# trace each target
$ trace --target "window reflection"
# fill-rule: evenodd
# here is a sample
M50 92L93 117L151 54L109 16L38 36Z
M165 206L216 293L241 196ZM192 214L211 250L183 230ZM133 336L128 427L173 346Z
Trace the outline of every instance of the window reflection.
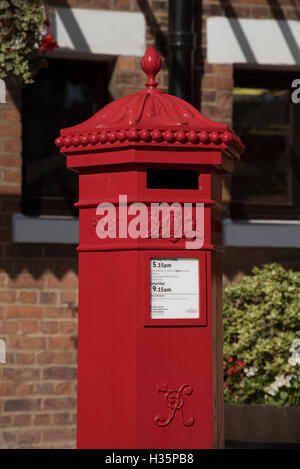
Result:
M246 150L236 168L232 180L231 195L234 202L274 204L273 203L289 203L289 170L290 148L290 91L286 89L273 90L262 88L252 88L234 88L233 97L233 127L246 146Z

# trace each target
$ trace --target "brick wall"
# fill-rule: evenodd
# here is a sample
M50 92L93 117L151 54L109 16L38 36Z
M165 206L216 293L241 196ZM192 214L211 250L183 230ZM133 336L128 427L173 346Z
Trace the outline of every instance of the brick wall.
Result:
M2 318L0 329L0 335L7 343L7 363L0 366L0 420L2 429L0 442L1 448L42 447L73 447L75 438L76 400L76 361L77 297L77 266L74 246L63 249L59 246L45 245L12 245L7 242L3 246L6 259L1 263L0 286L0 314ZM17 199L1 198L1 210L9 216L12 208L19 203Z
M76 442L77 305L77 254L74 246L39 244L12 244L11 218L14 213L20 212L22 163L21 125L20 118L21 101L20 94L7 83L7 103L0 105L0 338L5 340L7 348L7 363L0 366L0 448L75 448ZM167 27L166 2L136 2L132 0L96 1L81 0L73 1L57 0L52 5L132 11L140 11L139 3L146 8L146 13L151 25L147 29L147 40L149 44L155 42L155 37L161 35L160 26ZM136 91L144 86L145 76L140 67L140 58L130 57L119 57L114 64L109 89L113 99ZM162 71L159 76L162 87L167 88L166 72ZM152 9L154 5L156 9L155 17Z
M20 211L21 179L21 149L20 96L7 92L7 104L0 105L0 335L7 342L7 363L0 366L0 448L75 448L76 417L77 309L77 254L74 246L30 244L12 244L11 215ZM203 21L199 23L198 44L202 41L202 52L196 51L195 77L202 76L202 87L195 90L195 104L206 116L218 121L231 123L232 101L232 65L208 65L205 56L206 51L205 20L210 15L225 15L242 17L299 19L293 0L250 0L246 1L202 0ZM132 11L142 11L145 16L147 44L155 44L165 59L167 48L168 1L136 0L54 0L52 5ZM233 280L249 270L252 265L277 260L287 266L297 267L293 250L253 250L229 248L225 252L224 261L225 281ZM140 68L140 58L130 57L119 57L113 66L109 89L113 99L136 91L144 86L145 77ZM158 77L161 88L167 89L168 79L168 70L165 64Z
M77 276L77 260L74 246L69 246L30 244L12 244L11 215L20 211L21 177L21 145L20 100L17 94L13 95L7 90L7 103L0 105L0 320L0 337L5 340L7 348L7 363L0 366L0 448L37 448L74 447L75 436L76 404Z

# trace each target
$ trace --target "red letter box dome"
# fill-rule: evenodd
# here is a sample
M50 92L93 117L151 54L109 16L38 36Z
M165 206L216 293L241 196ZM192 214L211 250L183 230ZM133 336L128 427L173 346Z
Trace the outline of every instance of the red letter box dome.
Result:
M134 94L120 98L107 105L88 120L78 125L60 130L60 136L55 141L56 146L60 147L62 152L67 154L98 152L106 149L147 146L156 147L210 149L229 149L236 157L243 152L244 147L239 138L229 129L227 125L215 122L205 117L191 105L179 98L168 94L157 88L155 76L159 71L161 66L161 59L154 47L150 46L143 58L141 63L144 71L148 76L146 88Z

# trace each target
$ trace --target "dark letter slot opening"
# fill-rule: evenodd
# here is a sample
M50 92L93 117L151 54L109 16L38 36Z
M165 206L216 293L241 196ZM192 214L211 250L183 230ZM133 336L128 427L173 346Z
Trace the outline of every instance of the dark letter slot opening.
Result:
M198 190L199 188L198 172L191 170L169 170L151 169L147 171L147 189L168 189L191 190Z

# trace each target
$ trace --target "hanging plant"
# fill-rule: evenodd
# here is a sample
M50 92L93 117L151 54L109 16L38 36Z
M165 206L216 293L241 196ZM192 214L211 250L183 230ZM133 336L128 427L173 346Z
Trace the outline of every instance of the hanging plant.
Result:
M9 77L13 78L16 84L23 85L32 83L34 81L33 77L46 62L44 57L47 50L51 50L58 46L51 33L49 19L49 7L46 2L39 0L0 0L0 78L4 79Z

